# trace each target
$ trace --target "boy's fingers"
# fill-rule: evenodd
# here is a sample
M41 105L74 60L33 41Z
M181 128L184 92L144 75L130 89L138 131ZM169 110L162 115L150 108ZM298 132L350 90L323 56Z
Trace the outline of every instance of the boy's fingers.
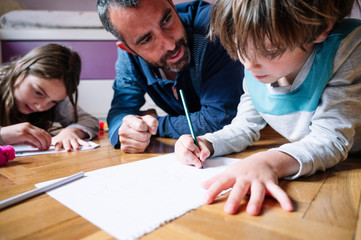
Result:
M194 155L195 156L192 161L193 166L195 166L197 168L202 168L203 167L203 163L198 157Z
M249 188L250 184L250 183L242 181L236 181L225 204L224 209L225 212L229 214L234 214L238 211L240 204L240 203L246 194Z
M248 202L246 211L251 215L258 215L259 213L265 197L265 191L266 193L265 187L264 185L258 182L253 182L251 186L251 193L249 202Z
M287 211L293 211L293 207L292 202L288 196L281 187L276 184L272 182L266 184L266 187L269 192L272 196L274 198L278 201L283 209Z
M184 162L185 164L193 166L200 168L203 165L200 162L200 161L196 155L194 155L194 153L190 151L185 151L183 154L184 160L185 158Z
M185 148L190 151L194 153L195 155L197 150L199 151L199 149L195 144L193 138L192 139L191 135L185 135L181 136L180 140Z
M232 187L232 186L234 182L233 180L229 178L227 179L223 179L220 177L209 186L209 187L205 197L205 203L208 204L212 203L214 200L222 191Z
M202 182L201 186L205 189L209 189L210 186L218 179L219 175L217 175L213 177L203 182Z
M199 158L203 163L208 157L209 159L210 153L210 151L206 148L202 148L199 154Z

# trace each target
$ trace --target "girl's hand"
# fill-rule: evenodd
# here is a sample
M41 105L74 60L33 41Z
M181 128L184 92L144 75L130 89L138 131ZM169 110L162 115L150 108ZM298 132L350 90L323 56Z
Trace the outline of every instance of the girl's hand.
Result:
M37 148L40 150L46 150L50 147L51 143L51 135L46 131L31 124L27 122L16 124L10 126L2 127L0 133L4 144L14 145L17 144L27 144Z
M55 145L55 150L58 151L64 149L69 152L73 149L75 150L79 150L80 146L90 146L88 142L81 139L85 138L87 134L83 131L79 129L75 128L66 128L62 130L57 135L52 138L52 144Z
M278 185L278 180L280 177L289 175L296 172L299 166L298 162L286 154L276 151L268 151L255 154L242 160L228 168L226 171L210 179L203 183L203 188L208 189L205 200L206 204L210 204L214 201L218 194L227 189L232 188L224 207L224 211L230 214L236 214L240 206L240 203L247 193L251 194L246 210L250 215L259 215L266 194L270 195L278 201L283 209L287 211L292 211L293 209L292 202L286 193ZM284 158L274 159L280 154L286 157ZM287 162L282 161L287 160Z
M207 158L213 154L213 148L212 143L203 138L197 138L197 139L200 149L195 145L193 138L189 135L182 135L177 141L175 145L175 152L178 160L183 163L187 165L196 166L194 167L200 168L203 166Z

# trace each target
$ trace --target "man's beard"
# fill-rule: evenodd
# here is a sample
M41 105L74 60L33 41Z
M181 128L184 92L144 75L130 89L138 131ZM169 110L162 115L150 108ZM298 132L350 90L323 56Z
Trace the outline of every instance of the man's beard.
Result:
M169 51L164 55L161 58L158 62L149 62L150 65L156 68L163 68L161 69L177 72L181 71L185 66L189 64L190 60L190 51L187 45L185 38L182 38L177 42L174 50L170 51ZM178 51L179 51L181 47L184 47L184 51L183 55L177 62L171 63L167 62L167 59L173 55Z

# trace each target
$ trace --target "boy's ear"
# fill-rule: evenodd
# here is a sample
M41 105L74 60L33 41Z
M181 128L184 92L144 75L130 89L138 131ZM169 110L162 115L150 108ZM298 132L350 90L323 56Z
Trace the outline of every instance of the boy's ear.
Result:
M121 41L117 41L119 42L116 42L116 45L121 49L126 51L131 54L136 55L137 55L134 51L129 48L126 44Z
M333 29L333 26L334 25L330 26L317 37L314 41L314 43L320 43L324 41L327 37L332 29Z

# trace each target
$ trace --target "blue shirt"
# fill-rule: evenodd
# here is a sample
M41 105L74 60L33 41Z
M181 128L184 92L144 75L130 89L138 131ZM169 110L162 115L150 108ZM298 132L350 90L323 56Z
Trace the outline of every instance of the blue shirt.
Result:
M176 9L188 35L191 60L188 66L178 73L175 81L162 79L157 69L150 66L141 58L128 53L124 50L118 49L118 59L116 63L116 76L113 86L114 94L110 110L108 114L109 135L110 143L119 148L118 130L122 123L123 117L130 114L140 115L140 109L145 102L144 96L147 92L155 103L169 115L163 116L158 116L159 125L157 135L161 137L177 138L181 135L190 133L182 103L180 98L176 98L172 88L177 90L182 89L187 102L195 134L199 135L218 130L230 123L236 114L239 101L242 93L243 65L238 61L233 61L218 41L209 41L206 36L208 32L210 4L202 1L195 1L176 5Z

